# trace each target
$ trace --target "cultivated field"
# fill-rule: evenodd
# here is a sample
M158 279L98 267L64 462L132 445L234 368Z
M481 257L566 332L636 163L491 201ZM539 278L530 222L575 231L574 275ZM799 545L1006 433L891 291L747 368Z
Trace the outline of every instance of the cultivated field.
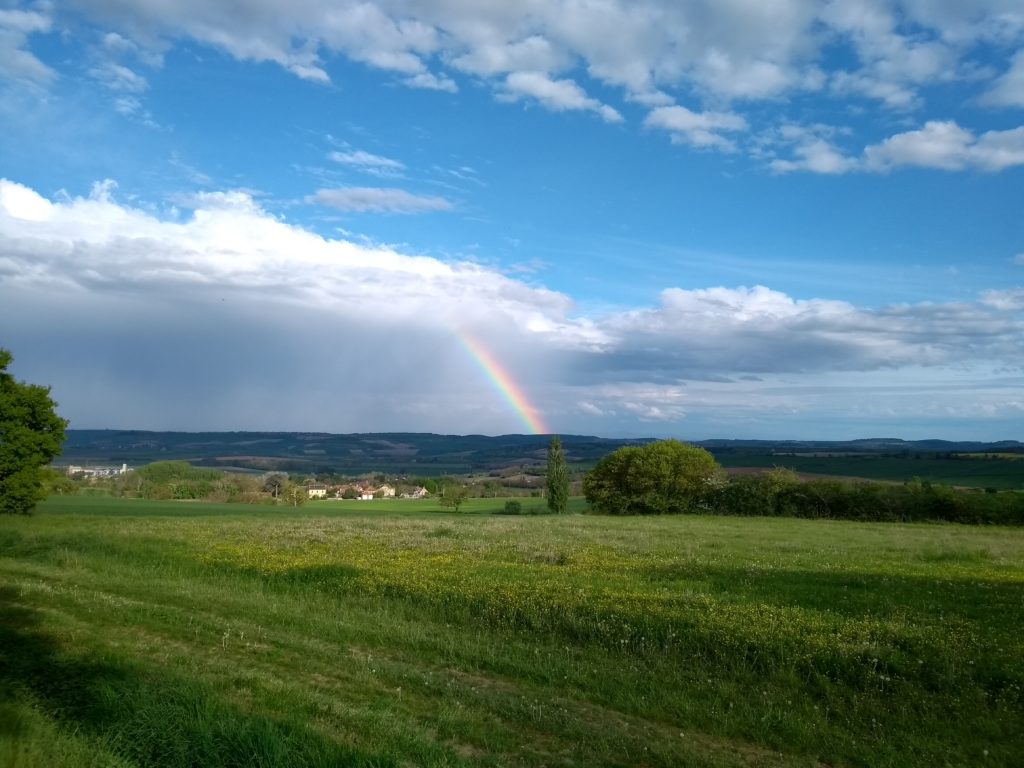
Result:
M861 478L901 483L915 477L933 483L975 488L993 488L1003 490L1024 490L1024 455L1012 454L986 454L982 457L967 454L930 456L919 458L870 454L845 456L841 455L816 456L804 455L738 453L717 455L716 459L726 468L761 468L784 467L800 473L830 476Z
M312 504L298 510L74 497L50 500L33 518L0 518L0 765L29 766L334 766L492 765L497 766L1013 766L1024 753L1024 533L1018 529L715 517L637 518L496 516L503 500L479 500L458 516L416 502Z

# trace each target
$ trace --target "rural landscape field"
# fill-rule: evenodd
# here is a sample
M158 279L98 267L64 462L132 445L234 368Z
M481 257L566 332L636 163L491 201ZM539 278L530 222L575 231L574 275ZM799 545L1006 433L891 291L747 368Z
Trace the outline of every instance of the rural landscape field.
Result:
M1024 0L0 0L0 768L1024 768Z
M334 766L627 766L1012 766L1024 751L1024 531L1019 528L700 516L621 518L578 514L504 516L498 499L471 499L457 516L429 501L326 502L294 508L53 496L30 517L0 517L0 764L7 766Z

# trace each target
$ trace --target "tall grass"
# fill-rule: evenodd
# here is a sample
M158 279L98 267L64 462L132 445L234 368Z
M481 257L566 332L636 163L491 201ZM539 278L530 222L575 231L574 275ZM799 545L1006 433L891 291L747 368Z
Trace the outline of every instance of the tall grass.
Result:
M452 515L407 506L408 515L367 506L311 505L298 511L78 498L49 504L33 519L0 519L0 724L0 758L19 765L865 765L1013 765L1024 749L1024 556L1024 532L1017 529L716 517L634 519Z

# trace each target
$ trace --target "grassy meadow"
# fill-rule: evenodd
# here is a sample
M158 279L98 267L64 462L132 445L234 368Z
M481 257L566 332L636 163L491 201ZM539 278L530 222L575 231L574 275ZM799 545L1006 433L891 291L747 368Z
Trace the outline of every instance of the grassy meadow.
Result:
M71 497L48 500L32 518L0 518L0 766L1019 766L1024 743L1024 530L1008 528L713 517L496 516L504 500L471 500L458 515L427 502L324 502L295 509Z

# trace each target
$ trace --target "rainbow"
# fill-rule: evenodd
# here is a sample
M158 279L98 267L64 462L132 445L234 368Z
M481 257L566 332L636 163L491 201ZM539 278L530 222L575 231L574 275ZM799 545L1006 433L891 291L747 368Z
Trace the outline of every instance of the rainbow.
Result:
M460 330L455 334L459 341L502 396L507 400L529 432L536 434L548 434L551 432L522 390L504 367L500 364L483 344L466 331Z

